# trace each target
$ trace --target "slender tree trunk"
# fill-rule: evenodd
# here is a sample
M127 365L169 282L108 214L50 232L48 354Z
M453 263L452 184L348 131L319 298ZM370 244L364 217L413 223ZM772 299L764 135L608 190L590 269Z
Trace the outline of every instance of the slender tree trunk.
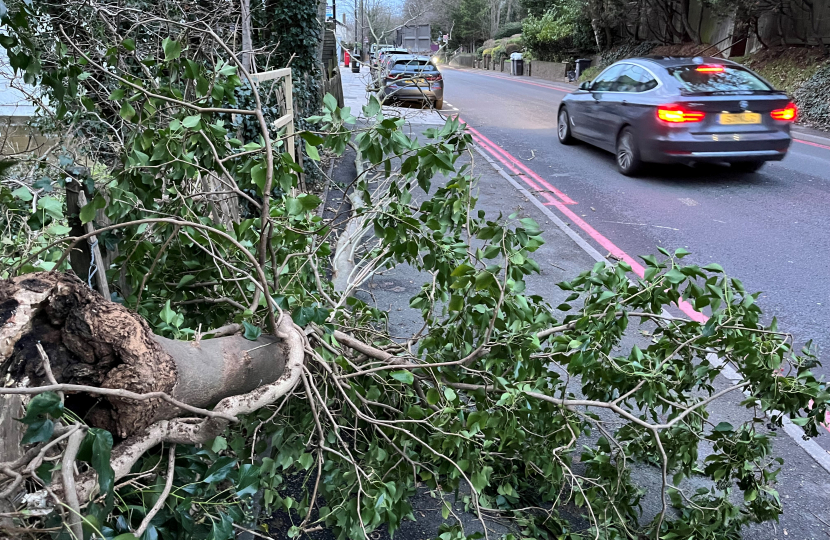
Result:
M246 70L253 71L253 59L252 28L252 24L250 8L250 0L240 0L241 4L241 44L242 50L241 61Z

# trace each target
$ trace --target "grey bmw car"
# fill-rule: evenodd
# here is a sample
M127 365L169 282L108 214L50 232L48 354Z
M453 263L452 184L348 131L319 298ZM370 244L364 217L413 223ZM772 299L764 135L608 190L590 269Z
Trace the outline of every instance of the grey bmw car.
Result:
M625 175L635 175L646 162L693 164L699 162L729 163L733 168L746 172L755 172L766 162L784 159L791 142L790 126L796 119L797 109L784 92L776 90L760 76L738 64L721 58L645 57L624 60L611 65L592 81L582 83L577 91L565 96L558 111L558 139L563 144L571 144L578 139L615 153L618 170Z

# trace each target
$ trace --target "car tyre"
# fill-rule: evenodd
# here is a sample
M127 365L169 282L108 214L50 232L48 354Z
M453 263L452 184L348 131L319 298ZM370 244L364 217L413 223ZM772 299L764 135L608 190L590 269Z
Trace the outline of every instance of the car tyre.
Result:
M443 106L443 99L438 99L434 101L434 108L437 110L442 110Z
M619 172L626 176L632 176L637 174L642 168L643 164L640 155L633 129L629 127L625 127L620 133L617 140L615 156Z
M746 162L736 162L731 164L731 168L732 168L739 172L744 173L752 173L756 172L764 166L765 161L748 161Z
M557 130L559 142L564 145L573 145L576 141L572 135L569 117L567 110L563 107L559 112Z

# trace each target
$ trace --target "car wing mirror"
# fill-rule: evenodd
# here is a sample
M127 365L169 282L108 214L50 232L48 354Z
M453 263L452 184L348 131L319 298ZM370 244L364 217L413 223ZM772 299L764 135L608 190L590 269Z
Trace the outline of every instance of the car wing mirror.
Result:
M579 84L579 90L583 90L588 91L591 89L591 82L589 81L585 81Z

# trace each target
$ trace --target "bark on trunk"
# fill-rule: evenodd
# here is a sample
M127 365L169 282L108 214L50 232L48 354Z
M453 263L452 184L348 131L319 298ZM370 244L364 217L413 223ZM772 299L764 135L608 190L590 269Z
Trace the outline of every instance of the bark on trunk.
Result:
M215 405L223 398L246 393L278 379L283 373L287 351L282 341L268 335L253 342L237 335L195 342L183 342L156 336L142 318L122 305L105 300L74 275L41 273L23 276L0 284L0 372L9 382L6 386L37 386L48 384L36 344L40 341L49 357L56 380L60 383L129 390L136 393L163 392L189 405L204 407ZM95 399L83 394L69 394L66 406L81 415L90 425L112 431L116 437L126 438L145 429L157 421L182 415L182 410L157 398L141 402L115 397Z
M160 398L141 401L115 396L96 396L95 392L66 392L65 405L89 425L109 430L121 441L114 447L111 462L117 480L127 475L144 453L160 443L202 444L222 433L233 419L268 406L291 391L301 378L305 335L287 316L278 321L279 337L263 336L254 342L237 335L194 342L175 341L154 335L144 319L123 306L104 299L72 274L37 273L0 282L0 373L4 378L4 386L30 388L48 384L44 365L36 346L40 341L49 359L57 383L126 390L138 393L163 392L191 407L213 407L212 412L183 418L184 410ZM85 501L97 491L97 478L92 470L75 479L77 499ZM0 455L0 464L19 455L19 432L0 431L9 455ZM23 415L18 409L4 409L0 429L14 429L11 418ZM3 404L9 404L20 396L6 396ZM52 485L56 493L63 495L63 485ZM0 479L7 474L0 469Z

